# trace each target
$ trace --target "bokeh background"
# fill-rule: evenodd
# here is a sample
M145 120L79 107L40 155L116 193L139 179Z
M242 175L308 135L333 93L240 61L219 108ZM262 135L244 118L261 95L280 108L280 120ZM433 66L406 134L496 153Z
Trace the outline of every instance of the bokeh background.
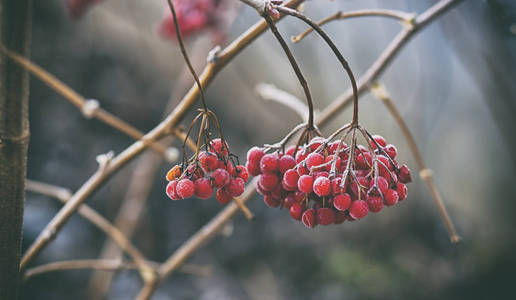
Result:
M436 183L463 240L459 245L451 244L427 188L417 175L418 170L401 133L383 105L367 93L360 102L360 123L398 146L400 160L407 162L415 174L406 202L354 223L309 229L291 219L287 211L267 208L258 195L248 203L256 218L250 223L239 212L217 237L200 249L187 263L211 267L210 275L174 273L157 291L153 299L503 299L514 298L515 254L515 173L516 85L516 4L510 0L465 1L418 34L396 58L381 78L414 134L428 166L433 169ZM156 125L170 106L176 105L193 80L184 74L184 63L176 43L162 39L156 32L166 10L165 0L107 0L94 7L78 22L68 17L63 0L34 1L31 59L88 98L99 99L102 107L146 132ZM245 50L222 71L207 91L209 105L219 116L233 151L243 159L249 147L277 141L301 120L294 112L276 103L262 101L254 89L258 83L271 83L303 99L302 90L276 41L269 31ZM35 78L31 80L30 110L31 134L27 178L76 190L97 169L96 156L112 150L118 153L132 143L131 139L97 121L83 118L78 110ZM139 195L127 195L139 180L151 181L150 191L131 240L152 260L162 261L222 208L218 201L193 199L173 202L166 197L164 175L171 165L148 154L144 157L160 166L152 177L132 178L148 164L135 159L86 202L107 218L114 221L123 202ZM364 18L331 23L325 27L343 52L357 76L361 76L400 29L398 22L379 18ZM311 86L318 111L323 109L350 85L327 47L314 35L291 47ZM39 256L33 265L61 260L99 257L107 238L80 216L74 216L54 241ZM22 299L89 299L96 296L91 271L53 272L32 278L22 286ZM400 0L382 1L307 1L304 12L316 20L338 11L381 7L420 13L437 1ZM56 200L29 192L26 199L23 247L27 248L61 206ZM116 272L105 299L132 299L142 286L135 271ZM236 6L228 19L226 44L260 18L253 10ZM201 69L214 40L209 31L186 40L197 70ZM299 33L306 27L295 19L286 19L278 26L286 37ZM345 110L323 131L327 134L350 119L350 109ZM193 117L190 113L182 122L187 126Z

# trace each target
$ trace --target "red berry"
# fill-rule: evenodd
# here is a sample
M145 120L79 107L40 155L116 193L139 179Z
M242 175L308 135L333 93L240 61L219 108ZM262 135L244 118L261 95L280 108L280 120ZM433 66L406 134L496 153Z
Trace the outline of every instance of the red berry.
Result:
M283 205L284 207L289 208L295 203L297 203L295 198L293 194L294 193L290 193L284 198Z
M195 186L193 182L189 179L184 179L180 180L177 184L176 189L178 196L183 199L188 198L193 196L195 191Z
M300 163L302 161L306 159L306 158L309 154L309 152L303 149L301 149L297 151L295 159L296 159L296 163Z
M290 169L286 171L283 176L283 183L288 187L295 189L297 186L298 181L300 176L298 174L294 169Z
M325 160L325 165L327 162L326 168L325 166L326 171L330 172L333 165L333 163L334 155L328 155ZM338 171L341 165L341 158L337 156L337 158L335 162L335 170Z
M300 176L309 174L309 170L305 167L301 165L299 165L296 170L299 175Z
M278 183L279 180L277 176L273 173L266 173L262 174L259 180L259 183L263 189L264 190L269 192L273 190Z
M254 163L249 161L246 163L246 167L250 175L255 176L256 176L261 174L260 166L259 165L259 161L258 163Z
M361 152L356 155L356 161L355 159L356 165L356 167L359 169L365 170L370 168L372 165L372 155L368 152Z
M392 206L396 204L398 202L399 198L398 194L395 190L391 189L389 189L384 195L385 204L388 206Z
M334 224L342 224L347 218L347 216L345 212L341 211L334 211Z
M288 169L292 169L296 164L295 159L290 155L283 155L279 160L279 170L281 173L285 173Z
M302 214L302 221L305 226L309 228L312 228L316 226L316 214L314 209L312 208L311 208L307 210Z
M407 195L407 189L406 185L402 183L398 183L396 192L397 191L399 198L400 202L401 201L405 199L406 199Z
M411 174L409 169L406 165L402 165L399 171L398 175L399 181L405 184L405 183L409 183L412 181Z
M368 186L369 186L369 179L365 177L358 177L358 181L362 187L360 187L360 196L358 192L359 190L359 186L358 186L356 181L354 180L350 180L352 181L351 186L351 191L354 193L352 194L358 198L363 199L364 199L366 195L366 191Z
M288 146L285 151L285 155L293 156L295 151L295 146L293 145L289 146Z
M340 187L341 181L341 177L339 177L331 179L331 184L332 194L335 195L340 194L342 192L342 188Z
M314 179L312 176L308 175L304 175L300 177L298 181L298 189L303 192L306 193L310 193L313 191L313 187Z
M228 203L232 200L232 197L223 189L219 189L216 194L217 201L222 204L224 205Z
M392 159L394 159L395 158L397 154L397 150L395 146L391 144L388 145L383 148L383 149L388 156Z
M202 167L208 172L213 170L217 167L218 163L218 159L216 155L214 153L210 152L203 151L199 153L199 163L200 161Z
M229 184L225 187L229 195L234 197L239 196L244 192L245 187L245 183L243 179L239 178L232 178Z
M179 195L177 194L176 187L178 183L178 181L177 180L173 180L168 183L166 189L166 193L169 198L173 200L179 200L181 199Z
M320 166L318 165L324 164L325 160L324 156L318 153L310 153L305 160L307 168L311 171L316 169L315 167ZM313 168L314 166L314 169L311 168Z
M383 203L382 198L378 196L368 195L366 200L368 205L369 211L374 212L380 212L383 207Z
M211 177L213 181L213 185L217 188L221 188L229 184L230 180L230 176L228 172L224 169L219 168L212 172Z
M267 154L262 157L260 161L260 168L262 173L273 172L277 170L278 168L279 161L277 153L273 153L271 154Z
M253 163L257 163L259 166L259 163L261 159L265 154L265 152L260 148L256 147L252 147L252 148L248 150L247 155L247 161Z
M316 213L317 224L324 225L322 226L333 224L334 220L334 213L332 209L328 208L321 208L317 210Z
M300 220L303 212L303 208L302 208L301 204L296 202L297 203L292 204L289 209L289 212L292 218L296 220Z
M242 178L246 183L249 179L249 173L246 167L241 165L238 165L235 170L235 176L237 176L240 178Z
M207 178L200 178L195 181L195 195L200 198L203 199L208 199L213 193L213 189L211 185L211 181Z
M294 197L296 201L296 202L300 202L305 199L306 194L298 190L297 189L294 193Z
M325 177L319 177L315 179L313 186L313 190L315 194L322 197L322 196L326 196L330 195L331 191L331 184L329 179Z
M385 194L389 188L389 185L386 179L385 178L380 176L380 177L377 178L377 183L379 191L383 194L381 195L385 195ZM370 182L369 187L371 188L368 193L371 194L375 195L379 195L378 191L377 190L373 190L373 187L375 183L375 179L373 178Z
M320 137L315 137L310 141L309 146L310 151L314 151L325 141L324 138Z
M368 208L368 204L363 200L357 200L352 202L351 206L349 209L349 215L354 219L359 219L363 218L367 215L369 210Z
M274 208L279 206L280 204L280 200L276 198L271 195L264 195L264 201L267 206Z
M219 138L215 139L213 139L210 144L210 149L217 153L218 154L224 156L224 157L228 155L228 147L227 143L224 143L224 146L221 139Z
M349 194L345 193L344 194L340 194L335 196L333 199L333 204L336 209L340 211L344 211L348 209L350 207L351 203L351 198Z
M386 145L386 141L382 136L378 135L374 135L372 136L378 145L379 144L381 147L385 147ZM376 150L377 148L374 142L371 141L372 148Z

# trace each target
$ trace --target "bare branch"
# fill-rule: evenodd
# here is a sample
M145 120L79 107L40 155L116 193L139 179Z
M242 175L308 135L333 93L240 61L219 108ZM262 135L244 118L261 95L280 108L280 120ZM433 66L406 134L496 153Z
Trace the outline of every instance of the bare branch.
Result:
M420 176L425 182L433 198L442 219L450 236L450 240L454 243L460 242L460 238L456 232L455 228L437 189L433 181L432 171L426 167L424 161L413 136L410 130L393 102L384 86L380 84L373 84L371 88L372 94L378 99L383 102L400 128L405 139L414 157L420 171Z
M143 137L143 133L126 122L101 108L99 102L94 99L86 99L67 85L45 70L28 59L8 49L4 46L0 44L0 52L24 68L66 99L81 110L82 114L87 118L95 118L129 136L134 139L139 140ZM150 141L145 141L151 149L162 155L171 162L177 161L177 155L170 155L172 152L156 142Z
M395 19L400 21L404 24L411 26L415 16L416 15L412 13L408 13L401 11L385 9L369 9L365 10L361 10L345 12L340 11L316 23L319 26L321 26L335 20L341 20L360 17L365 17L374 16L390 18ZM313 28L308 28L307 30L300 34L292 38L292 42L296 43L301 41L305 37L312 32L313 32Z

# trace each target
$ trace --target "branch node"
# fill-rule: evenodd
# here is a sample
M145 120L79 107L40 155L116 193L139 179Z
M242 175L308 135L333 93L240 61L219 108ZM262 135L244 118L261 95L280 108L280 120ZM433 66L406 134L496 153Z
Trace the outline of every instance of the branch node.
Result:
M209 52L206 61L207 59L207 63L215 63L217 62L218 56L221 51L221 47L222 46L218 45L211 50Z
M114 151L110 151L107 153L98 155L96 158L96 160L99 165L99 170L103 172L106 169L113 158L114 156Z
M99 101L95 99L88 99L84 104L81 109L81 114L82 112L83 116L89 119L93 118L100 107Z
M420 177L424 180L426 180L432 177L433 175L433 171L431 169L425 168L423 169L421 169L419 173Z

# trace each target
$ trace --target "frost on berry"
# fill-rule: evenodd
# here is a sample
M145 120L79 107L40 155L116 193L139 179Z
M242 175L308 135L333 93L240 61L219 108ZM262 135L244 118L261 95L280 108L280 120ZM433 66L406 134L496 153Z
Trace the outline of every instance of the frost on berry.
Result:
M312 228L316 226L316 214L314 209L313 208L306 210L302 215L302 223L307 227Z
M211 181L207 178L200 178L195 181L195 195L200 198L203 199L208 199L213 193L213 189L211 183Z
M354 219L359 219L363 218L367 215L369 211L368 204L363 200L355 200L357 201L353 201L349 210L349 215Z
M176 190L179 197L183 199L192 197L194 194L195 190L195 186L193 182L189 179L182 179L177 183Z

